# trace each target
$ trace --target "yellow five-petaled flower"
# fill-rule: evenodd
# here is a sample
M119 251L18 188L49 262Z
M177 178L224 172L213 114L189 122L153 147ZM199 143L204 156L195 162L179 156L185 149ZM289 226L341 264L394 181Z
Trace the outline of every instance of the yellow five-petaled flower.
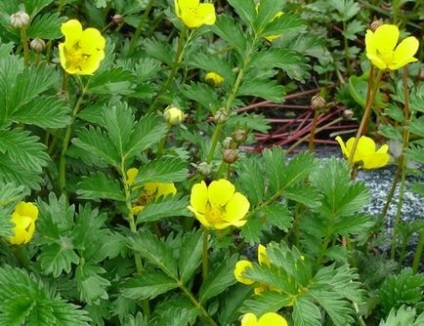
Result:
M188 209L192 211L195 216L204 227L214 229L223 229L230 226L241 227L246 223L245 217L249 209L250 204L247 198L242 194L235 191L235 186L229 181L221 178L220 180L211 182L209 186L203 181L194 185L191 190L190 205Z
M104 58L105 39L97 29L93 28L82 29L82 25L78 20L72 19L62 24L61 30L65 37L65 42L59 44L59 53L61 65L66 72L70 74L83 75L89 75L94 73L99 67L100 63Z
M19 202L16 206L14 212L12 213L11 220L14 224L13 231L13 235L8 239L11 244L19 245L28 243L32 238L34 234L35 230L35 222L38 217L38 208L32 203L23 202Z
M415 37L411 36L406 38L397 45L400 33L398 27L395 25L387 24L383 24L376 29L375 32L368 30L367 31L365 39L366 47L366 55L373 65L382 70L388 69L391 70L395 70L417 60L414 56L418 50L419 42Z
M360 164L365 169L370 169L379 168L385 166L389 161L390 157L388 153L388 145L383 145L377 151L375 141L370 138L362 135L359 139L356 150L353 157L352 163L356 164ZM338 137L337 135L336 140L339 144L345 157L350 158L355 139L354 137L350 138L345 144L339 135Z
M199 3L199 0L174 0L175 10L177 17L181 19L184 24L189 28L197 28L203 25L214 25L216 18L215 9L212 3Z
M241 321L241 326L288 326L288 324L285 318L276 313L272 312L268 312L264 314L258 319L253 313L246 313L243 317Z

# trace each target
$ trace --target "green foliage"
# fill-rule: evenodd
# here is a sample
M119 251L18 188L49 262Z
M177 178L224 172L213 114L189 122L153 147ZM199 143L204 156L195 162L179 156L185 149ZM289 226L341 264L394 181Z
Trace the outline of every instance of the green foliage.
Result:
M386 320L381 321L379 325L380 326L406 325L417 326L424 324L424 313L422 313L416 318L416 310L409 307L402 306L396 310L394 308L390 310L390 312Z
M75 305L65 301L56 294L54 289L43 283L41 279L29 274L25 270L9 267L2 267L0 270L0 324L15 326L24 325L33 326L46 325L89 325L90 318L88 317L86 312Z
M393 309L399 309L403 304L413 305L423 300L422 293L424 286L424 275L420 274L414 274L411 268L404 268L399 274L388 276L378 291L378 298L383 314L388 314Z

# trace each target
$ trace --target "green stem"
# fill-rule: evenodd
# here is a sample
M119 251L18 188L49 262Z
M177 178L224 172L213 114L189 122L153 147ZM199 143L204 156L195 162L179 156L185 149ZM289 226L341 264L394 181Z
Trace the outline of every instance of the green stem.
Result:
M206 310L202 305L193 295L180 281L179 283L179 287L183 292L189 299L192 303L201 313L208 321L210 325L214 326L218 326L218 325L212 318Z
M136 30L131 39L129 47L128 54L130 56L134 50L137 44L139 38L142 32L143 27L146 21L146 19L150 12L152 8L155 1L154 0L150 0L143 14L140 18L140 20L137 26Z
M421 263L422 262L421 259L423 253L424 247L424 228L422 228L420 234L418 244L415 250L412 266L413 272L416 273L417 273Z
M29 269L30 265L30 261L28 257L28 254L24 246L12 246L11 248L12 252L16 259L20 267L22 267L26 269Z
M29 65L29 49L27 31L27 27L23 26L20 30L21 41L23 48L24 59L24 63L25 67L28 67Z
M399 164L398 163L396 171L390 191L387 197L386 202L383 208L382 212L382 216L385 217L387 215L387 211L395 193L396 188L400 178L402 169L401 169Z
M214 156L215 150L217 146L220 136L221 132L223 128L223 123L218 123L215 128L213 133L212 138L211 146L209 150L206 158L206 162L209 163L211 162Z
M208 252L209 230L205 227L203 227L203 237L202 256L202 273L203 281L205 281L207 279L208 275Z
M403 202L404 196L406 177L406 166L407 160L404 151L408 147L410 134L408 127L410 120L412 116L410 112L410 104L408 84L408 69L406 65L403 70L403 76L402 80L403 82L404 104L403 136L402 143L402 152L398 159L398 169L401 169L400 183L399 196L396 215L394 222L393 231L394 233L392 239L391 258L394 259L396 253L397 241L397 237L399 225L401 221L401 210Z
M363 116L359 127L350 153L348 163L349 161L349 166L353 166L354 162L353 161L354 157L357 147L360 138L364 132L370 116L372 106L379 87L383 71L379 70L377 74L376 80L374 86L373 83L374 67L371 65L369 76L367 94L366 104Z
M88 88L88 81L87 84L82 90L81 94L78 99L72 112L72 120L71 124L67 127L62 144L62 147L60 155L59 164L59 184L61 192L64 193L67 191L65 190L66 184L66 154L68 149L73 127L76 117L81 108L82 101L85 94Z
M155 108L157 103L161 97L168 89L171 83L174 79L176 75L182 61L184 55L185 49L188 43L192 36L191 32L186 39L186 35L188 31L188 27L184 26L181 31L180 36L178 40L177 48L173 64L171 69L171 73L169 74L167 79L158 92L158 93L152 102L147 111L147 113L152 113Z

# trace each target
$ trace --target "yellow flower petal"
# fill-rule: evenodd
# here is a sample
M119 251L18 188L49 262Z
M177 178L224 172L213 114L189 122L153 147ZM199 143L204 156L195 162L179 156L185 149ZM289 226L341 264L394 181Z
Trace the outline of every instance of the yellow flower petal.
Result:
M399 39L400 32L396 25L384 24L378 27L374 33L374 41L378 52L382 53L386 53L390 52L394 50Z
M259 264L263 264L267 266L270 266L270 262L268 256L267 257L266 247L260 244L259 243L258 250L258 258Z
M341 137L339 136L338 135L335 139L339 144L342 150L343 155L347 158L349 157L349 154L346 148L346 146Z
M365 37L366 52L368 56L368 54L375 55L377 54L377 50L376 46L375 37L374 33L370 30L367 30Z
M177 16L181 19L186 26L190 28L197 28L203 25L211 25L215 23L216 17L214 5L209 3L200 4L198 0L174 0L175 11Z
M243 317L241 321L241 326L257 326L257 317L252 313L246 313Z
M232 183L225 179L221 179L217 181L212 181L208 188L208 199L212 206L223 206L227 204L231 200L234 195L235 188Z
M404 66L405 65L412 62L419 61L413 56L417 53L419 46L419 42L416 38L411 36L403 40L396 48L394 52L393 60L393 64L388 67L393 70L394 70Z
M367 53L366 55L373 65L374 65L378 68L382 70L387 69L388 67L387 63L381 59L378 55L372 54Z
M233 223L242 220L246 215L250 207L250 204L246 197L240 193L236 192L233 196L229 202L227 203L225 211L225 220L228 222ZM244 225L245 221L243 221Z
M38 209L36 205L32 203L23 202L19 202L16 206L14 212L15 212L20 215L30 217L32 221L35 221L38 217Z
M175 187L174 183L159 183L157 187L157 192L156 197L164 196L171 195L169 194L175 195L177 191L176 187Z
M208 25L212 25L214 24L216 20L215 9L212 3L206 3L204 4L200 4L198 7L197 11L198 17L202 20L203 24Z
M195 184L192 188L190 199L190 203L192 208L193 208L193 212L205 213L206 209L206 205L208 200L208 190L206 185L204 181L200 182L202 183Z
M13 230L13 236L9 237L9 242L12 244L19 245L27 243L31 240L35 231L35 226L33 218L29 216L21 215L14 210L11 220L14 224Z
M288 326L288 324L285 318L284 318L278 314L273 312L269 312L262 315L259 319L258 326Z
M234 275L237 281L244 284L249 285L253 284L255 282L241 275L247 270L245 269L250 268L252 267L252 263L250 261L246 260L241 260L237 262L235 266Z
M76 42L81 38L82 31L83 31L81 23L77 20L73 19L66 22L61 25L61 30L62 32L65 37L65 42L70 42L72 46Z

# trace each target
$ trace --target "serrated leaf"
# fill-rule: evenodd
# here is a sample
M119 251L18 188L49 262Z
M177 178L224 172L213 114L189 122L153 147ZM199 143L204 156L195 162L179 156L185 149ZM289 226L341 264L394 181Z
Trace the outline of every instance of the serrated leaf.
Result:
M148 39L143 41L143 45L146 52L150 57L157 59L165 63L169 66L172 66L173 58L173 52L171 45L167 42L150 39Z
M416 309L412 307L408 307L403 305L398 309L391 309L386 321L382 320L379 325L380 326L406 325L415 326L422 326L424 322L424 312L415 320L416 314Z
M108 294L105 289L110 286L110 282L106 279L100 276L99 273L103 273L106 271L101 268L93 265L89 265L86 263L78 266L76 270L76 278L77 284L80 294L81 299L85 301L89 304L98 304L100 301L100 299L108 299Z
M424 118L422 115L421 117L414 119L408 124L407 129L412 133L423 138L424 138Z
M199 313L197 309L193 308L189 309L190 308L184 308L172 306L161 314L157 325L178 326L182 326L193 325L195 321L197 316Z
M261 214L255 214L251 215L247 220L247 222L241 229L240 235L245 241L253 245L255 243L260 243L260 235L261 237L263 231L262 226L263 226L263 222L260 215Z
M270 124L268 119L264 116L260 114L255 114L249 113L251 114L239 114L231 116L227 121L226 124L227 127L235 129L239 128L244 129L250 131L258 131L263 133L267 133L271 128Z
M60 28L61 24L66 20L65 17L61 17L58 13L53 13L51 14L46 14L37 16L31 23L28 29L28 36L32 39L38 38L42 39L46 39L48 40L61 38L62 34Z
M265 181L264 174L260 163L257 157L251 157L246 160L241 162L240 170L241 172L238 179L240 187L243 193L248 194L250 204L254 207L258 205L263 202L264 195L265 189L264 190Z
M87 92L94 94L101 95L118 95L116 94L128 95L133 92L133 85L135 82L135 77L131 71L120 68L111 68L113 69L104 70L100 72L93 75L89 82Z
M14 183L28 187L32 189L40 189L40 184L42 180L41 176L36 174L32 171L25 170L15 162L9 159L7 156L1 155L0 158L0 181L7 183L9 182Z
M232 18L224 14L222 14L217 17L216 23L212 27L213 32L223 39L229 44L233 46L236 51L241 55L244 55L246 50L247 45L246 39L246 35L234 21Z
M275 226L279 229L287 232L291 226L293 219L292 215L289 210L287 206L277 203L265 207L260 211L264 214L267 224Z
M18 129L11 130L6 130L0 131L0 153L7 156L18 165L23 167L26 170L32 171L35 173L40 173L43 167L47 165L49 158L46 152L46 148L39 140L39 138L24 130Z
M138 214L137 219L137 224L149 222L158 221L167 218L175 218L179 216L191 216L186 208L189 204L188 197L186 196L182 198L176 197L172 197L168 196L158 200L145 206L143 210Z
M268 149L263 152L263 156L264 166L269 183L270 192L275 193L279 192L285 185L284 180L285 182L285 177L284 173L285 167L285 155L283 151L280 147L273 147L272 149Z
M253 21L257 13L254 1L250 0L229 0L230 5L232 6L241 19L246 25L251 26L253 25Z
M18 202L25 196L29 194L29 192L27 188L22 185L17 186L19 185L12 183L0 183L0 190L1 188L0 197L0 207L4 208L3 207L13 203L13 204Z
M91 155L97 156L99 158L105 163L109 165L119 167L120 158L117 150L105 132L98 128L91 127L88 129L82 129L76 132L78 137L71 140L74 145L83 149Z
M178 287L178 283L173 279L163 274L156 271L155 273L149 272L145 272L138 276L125 282L121 291L123 296L130 299L137 300L152 299L159 295L167 292Z
M178 262L180 279L184 285L187 282L192 278L193 274L198 267L201 263L203 238L202 237L202 231L198 231L194 233L187 233L184 238L180 251L179 261Z
M77 193L80 198L85 199L97 200L104 199L110 199L125 202L125 197L120 186L118 181L111 178L101 172L98 172L89 176L83 177L82 181L78 183L78 188Z
M231 257L227 257L222 263L216 265L216 269L210 271L210 273L207 278L202 285L199 292L200 302L203 303L213 298L221 293L233 284L236 283L233 273L234 269L238 256L233 254Z
M43 251L38 257L38 259L44 272L47 274L51 274L56 278L64 272L68 274L71 270L72 264L78 264L80 258L76 253L72 244L69 239L63 238L56 243L50 244L52 245L43 246Z
M318 326L322 325L321 320L321 313L319 309L316 304L306 298L307 297L301 296L303 297L298 298L293 305L293 311L292 315L294 323L299 326Z
M177 157L163 157L158 159L150 161L150 162L140 167L137 176L134 181L134 186L151 182L164 182L162 183L177 182L184 181L187 177L188 173L187 162Z
M303 181L307 178L310 173L317 169L318 165L318 162L311 153L306 152L297 155L292 158L288 163L285 171L283 184L284 182L285 187L289 187Z
M217 57L219 56L203 53L195 53L190 59L189 65L203 70L206 72L213 72L217 73L223 77L225 82L231 85L235 79L235 75L230 64L226 60L225 58Z
M270 80L264 80L257 79L253 80L245 80L240 87L237 94L239 96L253 96L262 98L272 102L279 103L283 102L283 98L285 94L285 90L283 86L278 84L274 81Z
M128 242L130 247L134 250L138 252L147 260L152 264L164 272L164 274L171 278L176 280L178 279L177 264L173 256L173 248L171 248L147 230L142 230L144 231L139 231L139 233L128 238Z
M221 104L219 100L216 92L209 86L205 84L196 83L192 83L191 85L185 86L182 92L187 98L197 102L204 106L206 108L213 110L217 110Z

